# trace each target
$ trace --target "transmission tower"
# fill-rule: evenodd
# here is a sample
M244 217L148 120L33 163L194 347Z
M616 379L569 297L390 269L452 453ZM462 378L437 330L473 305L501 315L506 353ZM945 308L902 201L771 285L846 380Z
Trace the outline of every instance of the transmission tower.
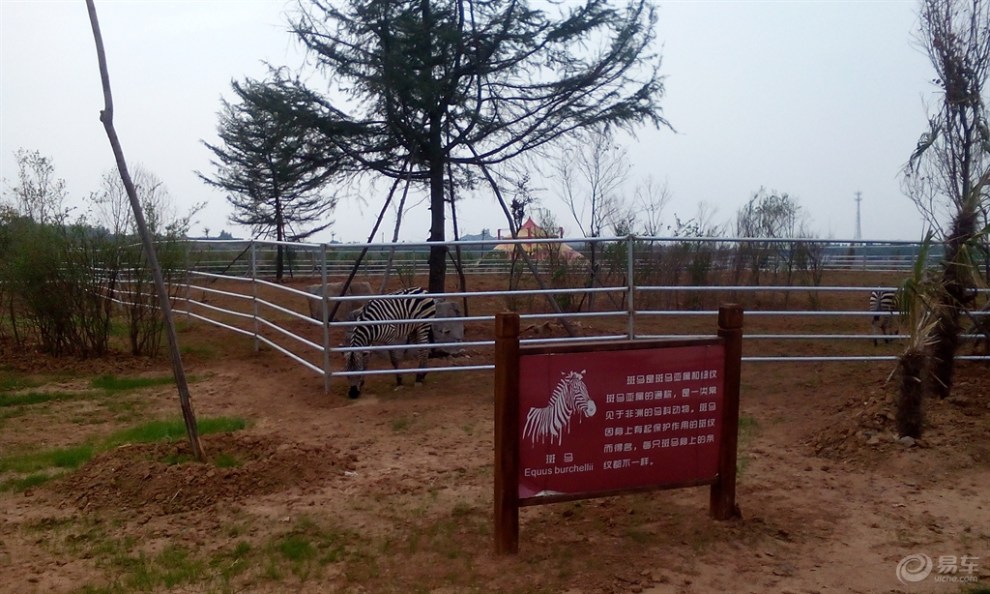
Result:
M856 223L854 239L857 241L862 241L861 216L861 211L862 193L857 190L855 199L856 203Z

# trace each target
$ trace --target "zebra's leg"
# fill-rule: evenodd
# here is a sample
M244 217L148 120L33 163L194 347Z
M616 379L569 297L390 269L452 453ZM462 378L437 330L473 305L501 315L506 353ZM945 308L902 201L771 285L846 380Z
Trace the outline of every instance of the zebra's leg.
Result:
M401 373L398 373L399 367L399 360L397 352L394 350L389 350L389 356L393 369L397 370L396 377L396 389L403 388L402 377Z
M873 341L874 347L878 346L878 339L875 337L878 333L878 326L880 326L880 320L879 316L874 316L871 325L871 332L874 336Z
M901 330L897 325L897 321L895 319L892 311L887 318L883 322L883 332L885 336L892 337L896 334L900 334ZM889 345L894 339L892 338L887 338L883 340Z
M415 377L415 385L422 385L425 381L427 364L428 366L429 349L424 348L419 350L417 355L418 361L418 371Z

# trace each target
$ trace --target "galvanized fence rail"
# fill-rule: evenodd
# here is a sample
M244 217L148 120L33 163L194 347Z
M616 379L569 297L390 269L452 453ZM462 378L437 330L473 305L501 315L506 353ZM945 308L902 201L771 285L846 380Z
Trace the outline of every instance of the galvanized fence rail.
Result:
M793 325L802 320L837 319L836 327L853 318L864 331L875 313L866 310L870 289L897 290L894 286L877 284L878 279L907 274L914 261L904 254L918 253L916 242L827 242L823 240L755 240L715 238L647 238L625 237L571 240L554 238L502 240L497 243L523 247L538 243L545 246L583 244L590 258L590 245L595 245L597 256L613 265L611 284L604 286L540 288L487 291L444 292L433 297L455 301L494 298L567 300L600 296L599 304L615 302L615 306L594 311L522 312L523 325L554 321L562 324L624 319L623 330L584 332L579 336L525 338L522 344L535 344L686 337L691 334L652 331L664 320L717 317L716 309L651 308L649 302L674 296L715 294L727 300L756 296L855 294L854 309L746 308L747 319L788 320ZM330 296L325 300L309 292L270 280L274 269L270 261L278 242L194 242L189 245L191 266L183 283L176 283L176 313L253 339L256 349L264 344L325 378L327 390L333 380L358 375L391 375L396 372L389 368L347 373L334 364L345 352L359 350L378 352L415 350L415 345L378 345L361 348L332 343L331 335L344 333L355 324L347 320L325 322L334 304L367 300L360 296ZM830 257L819 260L817 271L849 271L863 284L847 285L651 284L665 255L670 256L675 248L689 254L725 252L711 262L710 273L726 278L739 277L739 264L728 257L732 249L738 255L747 241L760 247L813 245ZM327 287L328 279L349 274L354 262L342 262L343 254L355 254L364 247L383 255L394 249L390 263L378 261L360 266L361 278L389 275L406 280L415 274L425 271L420 265L429 243L349 245L282 243L297 253L290 273ZM855 353L830 354L822 346L829 342L857 342L870 347L876 333L842 331L750 332L744 336L748 344L783 342L804 345L812 353L748 354L742 358L746 363L799 363L896 361L896 353L877 354L871 347ZM474 267L464 266L465 274L504 274L522 270L528 278L531 272L521 261L500 260ZM495 344L492 339L430 344L430 349L467 349L485 353ZM492 370L491 361L430 366L429 373ZM436 322L458 322L468 325L494 325L494 313L452 318L437 318ZM322 302L322 321L287 304L309 301ZM489 241L447 243L471 254L494 245ZM560 263L544 259L533 264L537 274L549 276ZM773 278L780 278L780 262L767 257L759 262ZM988 355L960 354L959 360L990 360ZM892 341L904 341L906 334L880 337ZM687 270L677 270L676 278L689 277ZM980 334L966 334L963 339L985 338ZM988 315L987 311L975 311L976 318ZM786 257L788 253L777 251L776 257ZM585 262L571 268L582 270ZM762 257L752 251L750 258Z

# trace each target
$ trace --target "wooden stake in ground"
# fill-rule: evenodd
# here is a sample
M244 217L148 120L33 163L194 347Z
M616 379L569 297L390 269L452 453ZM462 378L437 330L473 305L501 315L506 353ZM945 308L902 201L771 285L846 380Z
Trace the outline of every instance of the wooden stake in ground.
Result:
M200 442L196 420L189 394L188 385L181 359L169 297L157 257L152 237L148 230L135 187L128 171L121 146L113 125L113 105L106 58L95 7L93 0L86 1L97 51L105 105L99 116L111 145L121 178L129 198L146 256L150 265L159 299L160 308L164 318L172 365L180 400L183 417L192 452L196 460L204 463L206 459Z

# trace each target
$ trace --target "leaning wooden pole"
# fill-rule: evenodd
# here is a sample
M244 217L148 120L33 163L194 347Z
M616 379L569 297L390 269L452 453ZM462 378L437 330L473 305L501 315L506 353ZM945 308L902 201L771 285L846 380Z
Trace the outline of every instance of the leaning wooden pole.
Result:
M112 148L119 172L133 211L146 256L152 269L154 279L169 345L172 365L180 400L183 417L193 455L199 462L205 462L206 458L199 439L198 428L189 393L187 381L181 359L172 313L171 305L151 235L148 230L136 190L127 168L122 149L113 124L113 104L106 58L95 6L93 0L86 0L87 7L96 45L105 104L100 117Z

